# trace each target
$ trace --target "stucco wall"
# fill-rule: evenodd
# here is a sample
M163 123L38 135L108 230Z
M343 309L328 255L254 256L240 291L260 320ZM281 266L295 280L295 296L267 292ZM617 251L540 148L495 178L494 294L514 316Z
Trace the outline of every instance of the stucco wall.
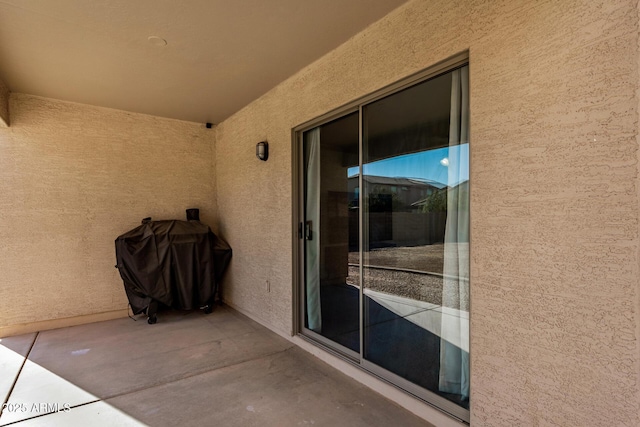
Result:
M200 207L202 221L214 225L216 214L213 154L213 132L202 125L12 93L10 99L12 122L10 128L0 128L0 314L0 327L126 309L127 302L122 283L115 266L114 240L117 236L140 224L142 218L151 216L155 219L183 219L185 207Z
M224 294L225 300L282 331L290 331L292 302L291 128L466 49L470 55L472 244L471 277L471 424L477 426L551 425L558 426L640 426L638 320L640 301L638 282L638 14L635 1L411 1L217 126L217 184L220 224L235 253ZM272 157L264 164L253 155L256 142L268 138ZM270 280L270 293L263 283Z
M0 127L4 127L9 126L10 122L9 117L9 99L10 93L9 89L4 82L0 78Z

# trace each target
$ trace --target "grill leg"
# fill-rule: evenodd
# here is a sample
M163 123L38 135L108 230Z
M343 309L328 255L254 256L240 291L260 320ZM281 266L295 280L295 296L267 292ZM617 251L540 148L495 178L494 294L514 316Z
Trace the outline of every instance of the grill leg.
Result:
M147 308L148 324L155 324L157 321L157 315L158 303L154 300L152 300Z

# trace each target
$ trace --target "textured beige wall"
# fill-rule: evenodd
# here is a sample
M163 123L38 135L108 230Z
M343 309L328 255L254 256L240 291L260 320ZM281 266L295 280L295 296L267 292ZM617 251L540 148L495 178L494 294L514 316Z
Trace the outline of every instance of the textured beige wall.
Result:
M216 214L213 148L214 134L202 125L12 93L10 99L12 122L10 128L0 128L0 323L0 327L126 309L127 301L115 263L114 241L117 236L138 225L143 217L151 216L155 219L184 219L184 208L200 207L202 221L214 225Z
M4 127L9 126L10 122L9 117L9 99L10 93L9 89L4 82L0 78L0 127Z
M640 426L639 286L638 189L638 13L635 1L412 1L372 26L336 50L300 72L217 127L217 187L220 224L235 252L224 295L227 301L282 331L290 331L292 305L291 128L464 50L470 51L471 109L472 284L472 359L471 420L473 426ZM264 164L253 155L256 142L268 138L272 157ZM270 281L270 293L263 284Z

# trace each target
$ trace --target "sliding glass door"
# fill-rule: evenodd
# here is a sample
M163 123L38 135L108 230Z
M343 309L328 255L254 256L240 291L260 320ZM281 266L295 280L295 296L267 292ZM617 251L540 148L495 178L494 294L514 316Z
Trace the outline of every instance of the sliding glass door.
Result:
M358 178L350 171L359 164L359 115L355 112L304 132L303 137L304 167L304 221L300 224L301 236L304 240L305 265L304 302L304 327L322 341L334 346L345 354L358 358L360 351L360 287L358 275L359 262L358 193Z
M301 333L351 359L362 367L461 418L468 420L469 394L469 171L468 66L462 65L393 91L370 97L339 118L312 125L300 131L302 186L300 233L304 263L301 284Z

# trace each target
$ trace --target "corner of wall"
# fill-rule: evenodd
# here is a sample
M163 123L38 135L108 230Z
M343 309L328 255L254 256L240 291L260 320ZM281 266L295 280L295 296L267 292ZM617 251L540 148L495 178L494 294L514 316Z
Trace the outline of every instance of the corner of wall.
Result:
M9 102L10 92L8 87L0 78L0 127L9 127L10 123L9 110Z
M635 18L636 30L635 34L636 40L636 64L635 73L636 83L635 100L637 108L636 127L635 131L636 143L636 153L637 157L636 166L636 201L638 205L638 210L640 213L640 32L638 31L640 27L640 3L636 3L636 20ZM634 300L635 306L635 317L636 359L637 366L636 377L636 384L640 384L640 270L638 261L640 261L640 243L637 247L636 263L634 263L635 275L637 283L635 287L636 293ZM637 385L636 391L638 400L638 407L640 407L640 385ZM637 224L638 229L636 232L640 237L640 221Z
M211 193L212 207L213 210L212 215L214 222L209 224L215 234L219 234L219 227L220 221L218 204L217 193L218 195L217 180L217 158L216 151L217 129L217 125L213 125L212 128L205 129L207 135L206 140L209 144L209 163L210 173L209 178L211 181L212 195Z

